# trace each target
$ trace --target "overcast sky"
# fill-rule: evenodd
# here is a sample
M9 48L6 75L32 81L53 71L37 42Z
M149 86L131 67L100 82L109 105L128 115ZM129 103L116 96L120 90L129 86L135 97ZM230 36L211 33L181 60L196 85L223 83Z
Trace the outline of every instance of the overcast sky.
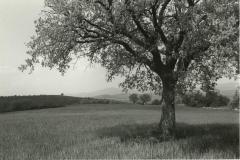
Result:
M32 74L24 73L20 72L17 67L24 63L24 59L27 59L26 51L27 49L25 45L30 39L30 38L34 33L34 21L40 16L40 12L43 7L44 0L0 0L0 96L9 95L47 94L73 93L88 92L111 87L117 87L120 80L116 80L111 83L106 83L105 70L97 65L90 67L89 63L85 60L81 60L75 67L73 67L63 76L56 70L50 70L47 68L38 67Z
M24 63L24 61L27 57L26 52L27 49L25 45L30 39L30 38L34 33L34 21L40 16L40 12L44 5L44 0L0 0L0 96L12 95L47 94L73 93L88 92L111 87L118 87L119 79L109 83L106 82L105 73L105 69L96 65L91 68L86 60L81 60L75 67L71 67L67 73L63 76L55 70L50 70L46 68L37 67L35 71L31 74L20 72L17 67ZM225 79L221 82L227 82Z

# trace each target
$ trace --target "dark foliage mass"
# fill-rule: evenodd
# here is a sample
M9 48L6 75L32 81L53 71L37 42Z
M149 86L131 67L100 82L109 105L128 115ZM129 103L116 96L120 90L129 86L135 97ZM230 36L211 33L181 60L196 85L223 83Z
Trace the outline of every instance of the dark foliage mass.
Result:
M38 109L51 108L63 107L64 106L74 104L96 104L123 103L117 101L104 99L84 98L72 97L68 96L48 95L41 95L37 96L16 96L0 97L0 113L3 112L19 111L24 110Z
M206 95L203 95L200 91L196 91L184 95L182 99L183 103L189 106L196 107L219 107L228 105L229 101L230 101L228 97L222 95L217 92L213 91L206 93Z
M139 96L139 102L144 105L145 104L150 101L151 101L151 96L148 94L143 94Z
M129 97L129 99L133 104L137 103L137 102L139 99L138 95L134 93L135 94L131 94Z

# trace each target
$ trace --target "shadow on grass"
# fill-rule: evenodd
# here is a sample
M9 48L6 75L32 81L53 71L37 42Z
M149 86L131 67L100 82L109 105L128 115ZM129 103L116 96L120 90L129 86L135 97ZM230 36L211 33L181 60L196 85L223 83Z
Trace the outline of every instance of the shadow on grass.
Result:
M188 151L202 153L206 152L210 150L215 150L221 152L227 151L231 151L235 156L235 157L239 157L239 128L238 124L203 124L191 125L183 123L178 123L176 129L176 138L174 141L179 144L183 151ZM139 143L153 143L151 144L162 143L158 139L159 132L156 129L158 125L156 124L133 124L131 125L118 125L113 127L107 128L103 128L97 131L97 135L101 138L112 137L119 137L122 143L130 142Z

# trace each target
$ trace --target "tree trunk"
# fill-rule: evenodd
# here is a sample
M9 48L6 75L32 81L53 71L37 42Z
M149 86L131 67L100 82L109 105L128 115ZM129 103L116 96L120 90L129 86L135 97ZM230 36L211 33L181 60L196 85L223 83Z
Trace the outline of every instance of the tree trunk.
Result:
M161 119L159 125L161 133L161 138L163 138L165 140L174 138L175 134L175 126L176 122L175 115L175 89L176 83L174 80L170 79L165 79L167 80L163 80L163 90L162 97L163 101L162 106L162 112Z

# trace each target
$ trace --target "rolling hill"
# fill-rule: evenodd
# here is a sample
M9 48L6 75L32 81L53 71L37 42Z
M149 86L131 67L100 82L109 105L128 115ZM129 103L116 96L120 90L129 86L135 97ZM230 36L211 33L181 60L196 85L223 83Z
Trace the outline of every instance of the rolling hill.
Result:
M92 97L100 99L106 99L117 100L127 102L129 101L129 94L134 93L136 93L141 94L141 93L135 90L130 91L129 93L125 93L119 88L106 88L104 89L91 92L82 92L74 94L69 94L70 96L81 97ZM220 93L230 98L232 98L235 92L238 85L238 82L236 81L227 81L225 82L219 82L217 86L216 85L216 89L220 91ZM151 94L152 95L152 99L158 99L162 98L160 96Z

